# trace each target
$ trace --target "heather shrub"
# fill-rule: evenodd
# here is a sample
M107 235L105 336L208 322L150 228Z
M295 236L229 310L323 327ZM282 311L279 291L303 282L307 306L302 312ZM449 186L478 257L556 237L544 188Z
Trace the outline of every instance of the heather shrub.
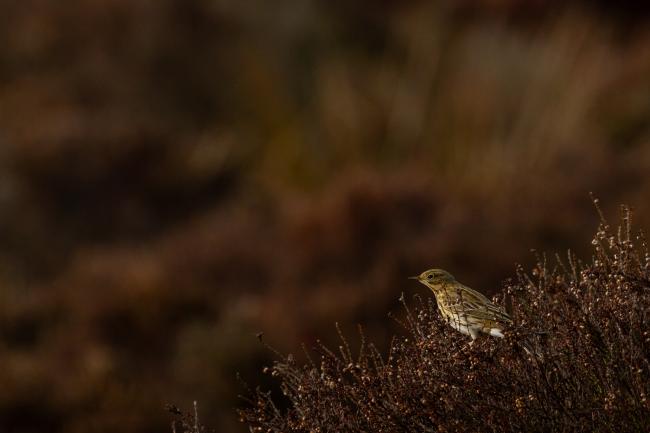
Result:
M387 353L382 353L359 332L359 346L355 350L339 330L341 345L335 350L319 342L312 350L305 350L306 362L299 362L294 355L280 356L265 372L275 378L282 393L249 390L246 406L238 412L251 431L278 432L320 432L473 431L477 432L556 431L645 431L650 414L648 373L650 368L650 255L642 233L633 235L628 208L624 210L620 226L613 230L603 219L593 240L593 258L583 264L570 253L565 258L555 257L553 267L542 254L530 272L518 267L515 277L505 282L497 301L505 304L516 320L504 339L482 338L470 347L466 337L452 330L439 316L433 297L428 295L402 297L403 311L395 317L404 332L394 338ZM529 355L522 348L523 341L533 346L538 355Z
M408 288L404 276L433 264L452 270L468 284L492 296L502 280L531 247L553 251L569 245L583 258L595 217L585 193L594 189L607 202L634 203L645 227L650 227L650 53L649 10L626 13L626 2L599 2L463 1L237 1L26 0L0 2L0 385L0 433L137 433L166 431L170 426L161 406L168 400L190 409L192 400L201 402L201 422L223 432L246 431L234 415L239 387L234 371L249 379L273 359L252 336L265 329L274 346L284 353L320 335L327 346L337 345L331 323L339 320L347 337L362 322L365 336L384 355L399 327L385 312L399 312L398 292L424 293L423 288ZM268 374L259 385L267 390L276 379Z

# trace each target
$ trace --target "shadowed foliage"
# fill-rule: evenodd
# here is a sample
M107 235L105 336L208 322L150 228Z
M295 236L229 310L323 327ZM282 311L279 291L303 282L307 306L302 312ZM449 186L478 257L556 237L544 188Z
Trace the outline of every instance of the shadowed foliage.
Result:
M248 406L240 411L241 419L255 432L403 432L464 431L487 432L540 432L645 431L650 411L648 374L650 366L650 256L643 236L632 233L629 210L625 209L621 226L614 231L603 221L593 240L593 260L581 265L572 254L551 269L542 257L529 274L518 268L516 277L505 283L499 300L506 300L515 320L504 340L484 338L469 347L467 337L451 330L439 315L433 299L416 297L414 302L403 301L404 312L399 320L405 332L393 340L388 355L383 355L361 334L360 348L354 353L339 330L342 344L335 351L319 343L303 365L291 355L282 357L265 371L279 382L283 398L259 390L249 395ZM534 342L540 356L530 356L520 349L523 340Z
M619 202L635 206L640 226L650 227L650 31L648 8L631 8L633 1L446 0L442 1L240 0L0 0L0 433L157 433L170 429L164 403L171 400L186 409L199 400L202 423L222 432L247 431L234 412L240 390L235 371L249 379L273 358L253 336L263 329L275 348L285 353L320 336L328 347L337 344L330 324L339 321L346 336L361 322L366 336L384 354L399 326L384 315L399 308L396 292L424 293L424 287L413 287L404 277L433 265L452 270L465 283L491 297L531 247L548 252L570 247L581 258L588 253L587 239L598 222L586 193L596 191L608 216ZM262 378L259 386L269 389L275 377Z

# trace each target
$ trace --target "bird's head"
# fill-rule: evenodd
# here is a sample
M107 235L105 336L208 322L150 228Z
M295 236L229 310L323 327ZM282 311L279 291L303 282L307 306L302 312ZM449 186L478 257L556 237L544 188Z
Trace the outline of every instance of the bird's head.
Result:
M446 283L454 282L455 278L448 272L444 270L440 269L431 269L424 272L417 276L410 277L410 279L414 279L418 281L428 287L434 289L440 286L441 284Z

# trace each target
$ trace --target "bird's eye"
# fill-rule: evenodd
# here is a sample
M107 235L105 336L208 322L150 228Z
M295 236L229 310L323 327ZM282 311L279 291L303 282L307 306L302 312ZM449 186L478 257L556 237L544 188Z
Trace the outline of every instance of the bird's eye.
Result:
M431 275L430 273L427 277L427 279L431 280L433 277L432 273Z

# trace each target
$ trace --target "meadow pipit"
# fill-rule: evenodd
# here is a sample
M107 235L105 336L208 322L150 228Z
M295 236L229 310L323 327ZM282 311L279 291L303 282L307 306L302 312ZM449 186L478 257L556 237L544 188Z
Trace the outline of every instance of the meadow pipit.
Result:
M417 276L409 278L417 280L433 291L441 315L453 328L472 338L472 342L482 334L503 338L502 331L506 324L512 323L511 317L505 312L503 308L495 304L482 294L458 282L451 274L441 269L430 269Z

